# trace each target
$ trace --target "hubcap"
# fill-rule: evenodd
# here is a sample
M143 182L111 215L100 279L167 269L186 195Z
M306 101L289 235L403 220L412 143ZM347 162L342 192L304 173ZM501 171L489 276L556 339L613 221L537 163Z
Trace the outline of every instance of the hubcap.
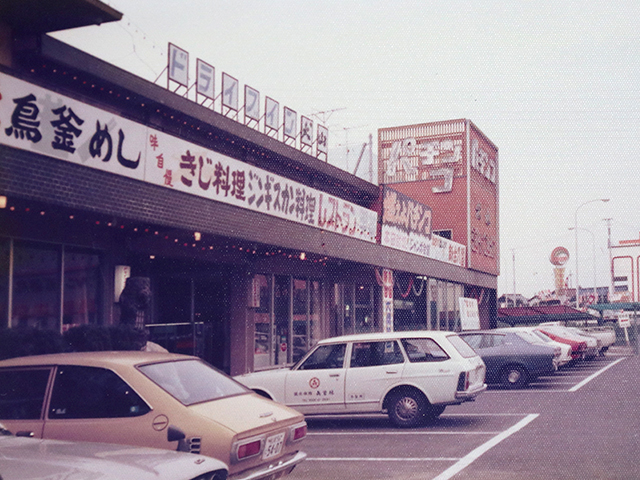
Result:
M510 370L508 377L507 377L509 382L511 383L515 383L519 381L521 377L521 375L519 371L515 370L511 371Z
M396 412L399 417L405 420L412 419L417 415L418 411L418 404L413 398L409 397L404 397L397 403L396 408Z

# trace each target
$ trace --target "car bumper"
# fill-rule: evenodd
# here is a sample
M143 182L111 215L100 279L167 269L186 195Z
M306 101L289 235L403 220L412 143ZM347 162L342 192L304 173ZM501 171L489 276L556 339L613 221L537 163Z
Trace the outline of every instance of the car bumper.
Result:
M270 464L266 467L261 467L254 470L244 471L234 475L229 476L227 480L275 480L286 476L291 473L295 466L304 461L307 456L306 453L300 451L287 457L280 458L275 462Z
M487 389L487 384L481 384L483 385L464 391L456 391L455 396L456 400L460 402L471 401L475 400L476 397Z

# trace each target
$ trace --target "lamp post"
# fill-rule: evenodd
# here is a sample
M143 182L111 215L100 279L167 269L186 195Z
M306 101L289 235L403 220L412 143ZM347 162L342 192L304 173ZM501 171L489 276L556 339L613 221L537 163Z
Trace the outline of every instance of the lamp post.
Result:
M596 248L595 234L591 231L587 229L582 227L578 227L578 229L588 232L592 237L592 243L593 265L593 290L594 298L597 304L598 297L597 290L596 267ZM575 227L570 227L569 230L575 230Z
M603 202L607 202L610 200L608 199L595 199L585 202L581 204L575 209L574 216L574 226L575 244L576 266L576 307L578 310L580 306L579 285L579 274L578 265L579 264L578 257L578 213L579 209L585 205L599 201Z

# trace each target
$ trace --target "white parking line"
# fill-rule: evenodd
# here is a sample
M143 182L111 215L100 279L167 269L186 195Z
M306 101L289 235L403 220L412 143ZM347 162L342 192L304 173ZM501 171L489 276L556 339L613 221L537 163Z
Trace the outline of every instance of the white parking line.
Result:
M307 457L306 461L338 461L336 462L345 461L364 461L369 462L373 461L390 462L398 461L399 462L419 462L442 461L450 462L459 460L459 458L437 457L430 458L428 457L419 458L413 457L389 457L385 458L375 457L313 457L311 458Z
M307 437L312 436L331 436L374 435L378 436L383 435L387 436L388 435L494 435L501 432L494 432L490 431L486 432L463 432L441 431L364 431L352 432L327 432L307 433Z
M607 370L620 362L624 360L624 358L620 358L588 377L567 391L572 392L576 391Z
M432 480L447 480L454 476L465 468L482 455L505 439L523 428L539 416L539 414L530 414L513 426L506 430L472 451L464 457L459 460L453 465L437 476Z

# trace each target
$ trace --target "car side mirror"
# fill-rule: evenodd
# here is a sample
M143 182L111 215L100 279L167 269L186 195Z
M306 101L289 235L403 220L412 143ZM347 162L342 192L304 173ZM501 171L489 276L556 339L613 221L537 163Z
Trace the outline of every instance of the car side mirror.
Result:
M167 440L170 442L179 441L185 439L186 437L185 433L177 427L171 425L168 427L167 436Z

